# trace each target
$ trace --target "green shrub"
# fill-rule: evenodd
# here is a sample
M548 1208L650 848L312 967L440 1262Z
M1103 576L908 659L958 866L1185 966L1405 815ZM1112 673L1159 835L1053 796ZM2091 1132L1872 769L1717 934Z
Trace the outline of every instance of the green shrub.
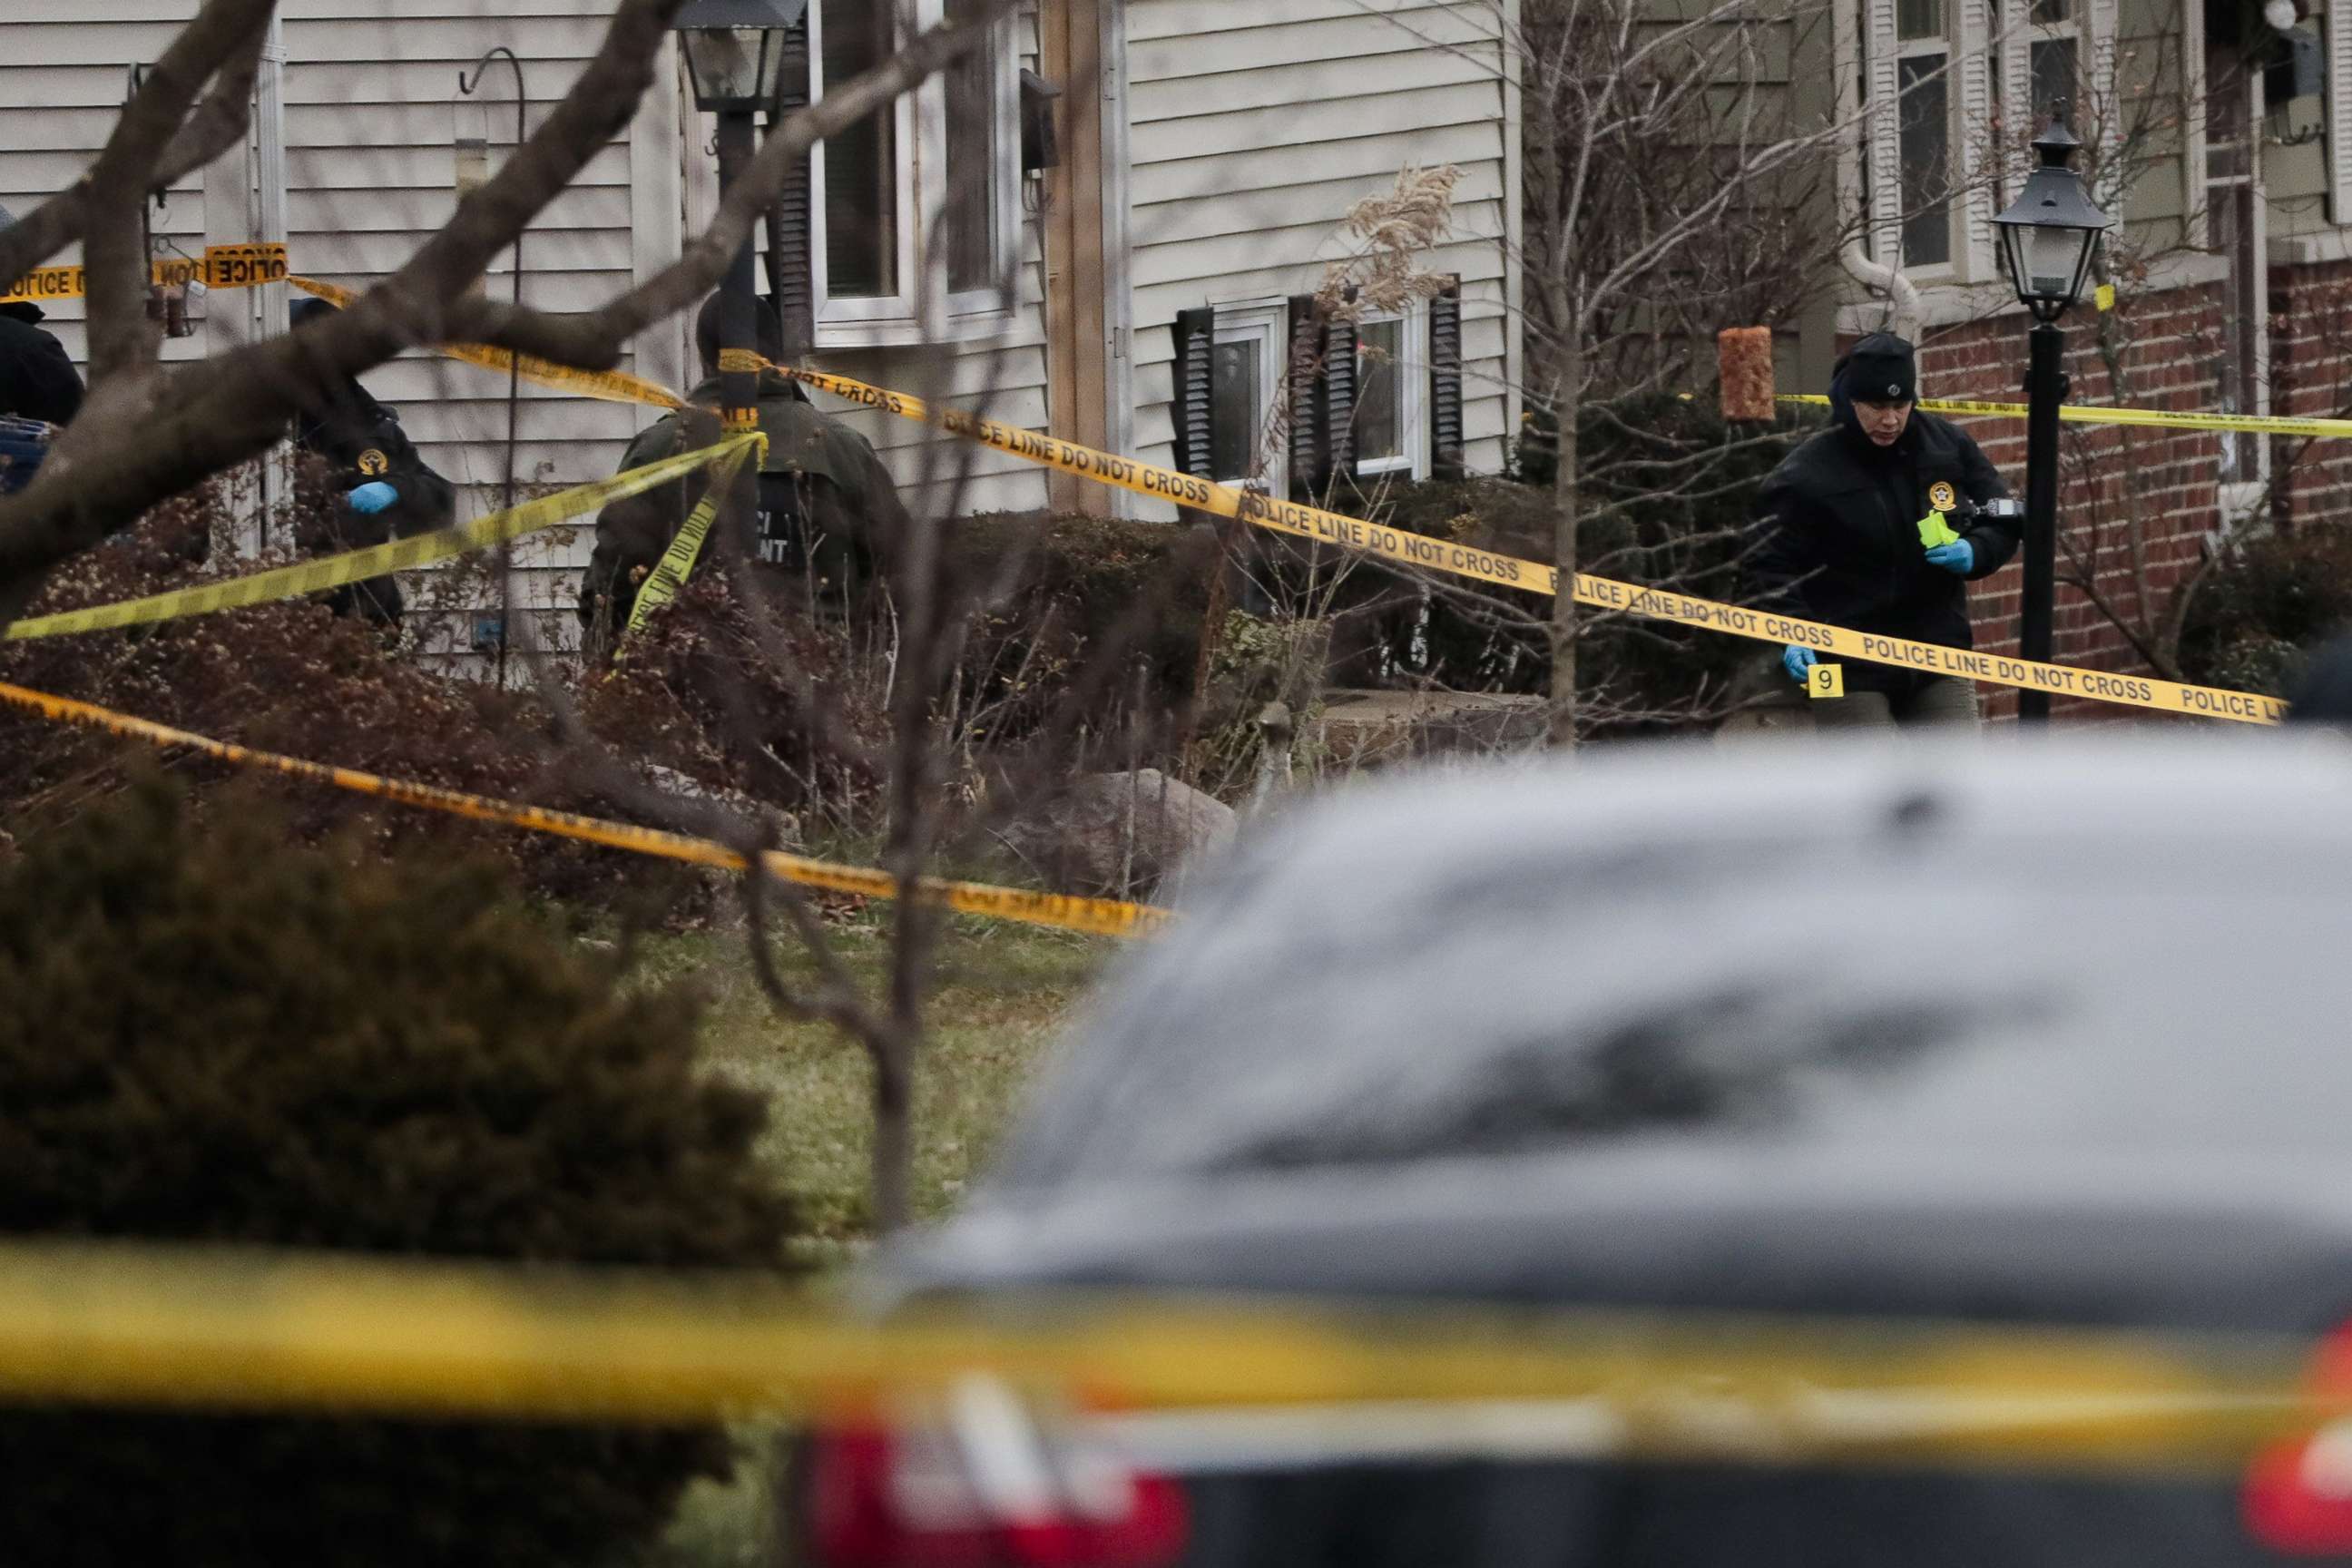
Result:
M1587 572L1704 597L1738 602L1739 571L1762 482L1786 454L1821 425L1818 414L1785 414L1770 430L1725 424L1711 403L1661 395L1607 418L1588 418L1579 446L1586 475L1579 555ZM1358 592L1359 610L1378 617L1379 667L1457 689L1540 693L1549 686L1549 596L1482 589L1518 613L1516 622L1436 595L1423 620L1419 592L1391 574ZM1668 713L1703 689L1720 690L1758 658L1755 644L1656 622L1622 621L1589 633L1579 652L1583 697L1618 713ZM1553 557L1554 499L1541 420L1520 452L1521 479L1474 479L1401 486L1381 496L1373 515L1402 530L1548 563ZM1660 728L1663 719L1603 721L1603 731Z
M2179 654L2184 678L2192 682L2283 696L2299 674L2309 651L2352 625L2352 532L2330 528L2265 535L2235 543L2196 588L2184 617Z
M112 802L46 831L16 822L19 847L0 876L0 1235L289 1246L382 1254L659 1266L781 1268L791 1216L752 1158L764 1113L754 1098L697 1075L693 1005L635 989L513 910L497 878L471 865L404 866L294 847L265 811L226 812L199 837L172 789L144 779ZM689 1481L728 1470L727 1439L711 1429L615 1429L16 1408L0 1412L0 1534L11 1561L58 1565L167 1562L187 1568L315 1561L344 1565L589 1564L618 1560L655 1537Z

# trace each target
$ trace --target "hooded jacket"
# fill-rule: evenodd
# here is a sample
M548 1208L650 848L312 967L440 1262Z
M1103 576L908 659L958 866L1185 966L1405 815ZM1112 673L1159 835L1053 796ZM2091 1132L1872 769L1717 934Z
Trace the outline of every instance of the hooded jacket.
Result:
M750 540L730 540L714 530L702 556L730 549L788 572L812 571L824 581L846 581L871 568L877 551L898 535L906 516L892 477L865 437L810 405L795 382L772 370L761 374L757 412L768 445L759 483L760 510ZM580 590L579 614L584 626L611 635L627 625L642 574L656 566L708 484L709 468L612 505L598 516L595 548ZM689 407L650 426L633 442L621 462L622 472L719 440L719 381L712 377L688 394Z
M68 354L55 336L37 324L44 314L28 301L0 305L0 413L58 426L67 425L77 416L84 396L84 385Z
M1903 435L1891 447L1880 448L1863 432L1846 389L1843 360L1832 384L1832 425L1799 446L1768 479L1760 494L1760 538L1748 565L1749 600L1760 606L1865 632L1963 648L1973 646L1964 580L1927 560L1916 525L1947 497L1983 502L2010 493L1972 438L1949 422L1915 407ZM1969 580L1988 576L2006 563L2020 542L2012 523L1986 519L1958 531L1975 552ZM1845 671L1848 690L1901 691L1927 677L1889 667L1854 662Z

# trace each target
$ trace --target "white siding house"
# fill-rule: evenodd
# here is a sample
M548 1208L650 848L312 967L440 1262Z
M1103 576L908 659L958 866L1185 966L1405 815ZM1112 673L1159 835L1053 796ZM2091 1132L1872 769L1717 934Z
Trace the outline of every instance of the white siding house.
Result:
M1505 41L1517 0L1034 0L983 62L903 103L887 132L824 150L812 161L806 289L817 364L864 379L986 404L994 416L1207 471L1206 422L1255 428L1271 405L1299 300L1349 252L1347 209L1410 167L1459 166L1454 234L1424 265L1460 279L1458 407L1432 406L1432 311L1366 328L1374 361L1404 366L1370 473L1500 468L1517 416L1517 100ZM613 0L283 0L278 115L260 114L251 145L173 194L155 214L159 251L265 237L280 216L296 270L360 289L393 269L454 205L460 73L498 45L520 58L533 125L594 51ZM524 298L550 310L586 309L673 258L716 203L709 121L695 110L671 58L632 126L524 237ZM73 179L102 144L136 64L155 58L197 0L9 0L0 11L0 200L21 212ZM494 500L504 468L505 381L435 357L413 356L365 378L477 510ZM569 485L608 473L647 412L525 389L517 468L525 485ZM887 45L890 10L875 0L816 0L810 7L811 90ZM265 290L204 300L195 334L169 345L173 357L208 353L282 323L284 302ZM982 453L962 510L1045 506L1047 476L1003 454ZM1023 169L1023 72L1059 86L1057 166ZM624 367L679 387L696 379L685 321L648 331ZM925 479L922 429L862 410L850 413L911 484ZM1206 325L1192 442L1175 414L1181 318ZM499 62L468 104L486 105L492 164L513 139L513 76ZM547 604L562 595L552 574L585 556L584 541L541 553ZM965 0L898 0L918 26L953 15ZM1145 503L1063 487L1050 500L1102 510ZM77 305L52 312L69 349L81 349ZM499 297L510 288L509 258L487 284Z

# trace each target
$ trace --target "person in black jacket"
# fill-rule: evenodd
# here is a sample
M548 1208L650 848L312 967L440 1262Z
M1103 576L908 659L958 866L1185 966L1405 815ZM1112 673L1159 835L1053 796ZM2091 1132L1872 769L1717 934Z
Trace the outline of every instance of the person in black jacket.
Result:
M67 351L54 335L38 326L45 314L30 301L0 302L0 415L35 420L52 426L66 426L79 413L84 395L84 385Z
M307 409L295 420L293 445L321 471L331 499L327 512L298 524L295 542L307 553L326 554L383 543L449 526L455 520L455 493L449 482L425 464L402 429L396 413L375 400L355 378L345 377L318 405ZM329 603L338 616L359 614L380 625L397 625L404 605L397 580L389 575L343 586L331 595ZM336 309L323 300L303 300L291 306L289 318L296 328Z
M79 412L85 391L84 384L65 348L54 335L37 325L46 314L29 300L0 303L0 414L62 427ZM15 218L5 206L0 206L0 230L13 226Z
M1945 419L1915 409L1917 382L1914 347L1899 336L1882 332L1864 337L1839 363L1831 391L1834 424L1804 442L1777 468L1762 488L1763 535L1749 563L1751 599L1759 606L1874 634L1961 648L1973 646L1965 583L1997 572L2018 547L2016 526L2004 518L1979 518L1952 542L1924 542L1922 523L2009 494L1998 473L1968 435ZM1945 722L1973 724L1978 717L1973 685L1962 679L1854 660L1843 671L1846 696L1811 703L1818 723L1836 727ZM1811 649L1791 643L1781 657L1789 676L1802 682L1817 658Z

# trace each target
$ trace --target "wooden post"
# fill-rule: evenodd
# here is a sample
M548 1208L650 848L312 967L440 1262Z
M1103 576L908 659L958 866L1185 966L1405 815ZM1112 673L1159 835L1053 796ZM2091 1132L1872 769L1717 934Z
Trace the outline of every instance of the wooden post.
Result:
M1042 236L1045 258L1048 427L1055 437L1099 449L1110 447L1108 331L1105 246L1102 7L1117 0L1043 0L1039 13L1041 75L1063 91L1055 105L1061 164L1043 174ZM1055 510L1107 517L1115 514L1111 490L1075 476L1055 472L1048 475L1050 503Z

